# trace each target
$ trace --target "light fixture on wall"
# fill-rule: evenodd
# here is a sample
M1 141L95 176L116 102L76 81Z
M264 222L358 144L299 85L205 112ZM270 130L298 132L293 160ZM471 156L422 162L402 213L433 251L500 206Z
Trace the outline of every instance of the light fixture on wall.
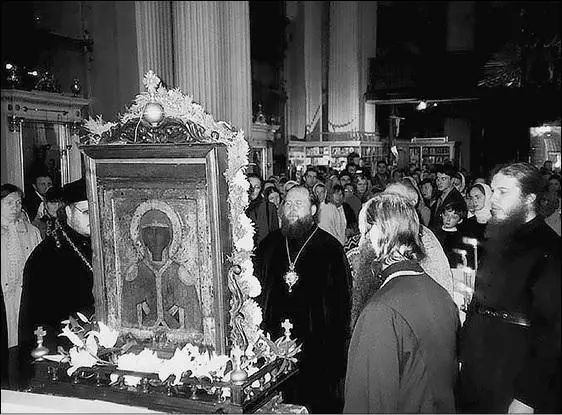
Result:
M21 79L20 74L19 76L18 70L19 68L15 65L11 63L6 63L5 68L9 73L7 78L6 79L8 82L11 88L15 88L19 86Z
M416 110L421 111L421 110L425 110L427 108L427 104L424 100L420 101L416 107Z

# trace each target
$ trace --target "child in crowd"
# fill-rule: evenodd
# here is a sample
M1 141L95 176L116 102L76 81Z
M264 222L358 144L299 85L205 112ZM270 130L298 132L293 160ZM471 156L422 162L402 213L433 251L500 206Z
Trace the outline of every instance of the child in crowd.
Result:
M451 268L455 268L460 263L461 259L458 254L454 252L455 249L459 249L463 247L462 240L462 234L459 230L459 226L466 217L467 213L467 210L464 204L454 201L446 204L441 215L443 226L435 234L440 242L447 257Z

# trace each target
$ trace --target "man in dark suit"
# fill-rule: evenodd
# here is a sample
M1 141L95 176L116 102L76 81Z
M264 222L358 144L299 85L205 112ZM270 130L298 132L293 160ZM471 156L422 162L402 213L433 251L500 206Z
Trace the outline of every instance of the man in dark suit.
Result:
M41 207L42 212L39 212L39 217L42 217L45 213L45 196L47 191L54 183L47 173L38 173L35 177L31 188L26 191L23 202L24 208L28 215L30 222L33 222L38 215L38 211Z
M429 228L434 231L439 230L442 226L442 220L441 215L445 206L446 205L451 202L460 203L466 210L466 203L460 192L454 187L452 179L456 171L450 166L442 165L437 168L436 186L439 192L438 198L431 208L431 215L429 224Z

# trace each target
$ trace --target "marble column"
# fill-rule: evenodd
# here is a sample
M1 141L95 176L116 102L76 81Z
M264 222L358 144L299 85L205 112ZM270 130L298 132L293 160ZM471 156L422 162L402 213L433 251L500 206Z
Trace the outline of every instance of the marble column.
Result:
M172 6L174 41L174 63L175 85L204 107L217 121L222 120L229 122L237 129L243 129L247 136L251 130L251 84L249 22L249 1L173 1Z
M138 60L140 87L140 91L144 91L144 87L142 83L144 76L149 70L153 70L169 88L174 86L173 59L172 18L172 1L135 1L136 24L136 28L138 51Z
M286 8L286 12L290 22L287 31L288 44L284 62L286 83L285 87L287 95L286 114L287 136L291 139L304 139L306 133L305 128L307 123L306 116L306 93L305 80L304 49L305 29L304 6L303 2L287 2Z
M376 58L377 32L377 16L378 2L374 1L364 1L359 2L360 42L359 51L360 49L360 72L359 85L360 99L359 103L360 113L360 121L359 125L366 132L374 132L377 130L376 125L376 105L365 101L363 94L367 92L369 81L369 58Z
M228 64L228 69L223 81L225 90L222 99L225 109L224 119L245 132L248 137L251 131L252 116L251 69L250 45L249 1L223 1L219 2L222 7L222 17L224 22L222 38L225 42L225 46L222 51L223 52L222 61Z
M328 82L329 87L328 104L328 131L333 132L345 132L358 131L360 114L359 103L363 92L359 90L360 74L359 33L359 9L357 1L330 1L330 55Z
M322 101L322 2L316 1L308 1L304 3L304 59L306 106L306 133L309 134L314 131L314 135L313 139L318 140L321 129Z

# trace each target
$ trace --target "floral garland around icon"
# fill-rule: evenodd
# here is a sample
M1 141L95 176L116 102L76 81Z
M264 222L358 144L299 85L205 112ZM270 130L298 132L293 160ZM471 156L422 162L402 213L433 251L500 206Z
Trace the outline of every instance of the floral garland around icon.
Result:
M233 249L229 259L231 264L239 266L241 270L236 279L243 296L243 302L240 311L244 317L243 324L248 343L251 347L263 334L260 326L262 319L262 310L253 299L261 293L261 284L255 276L251 256L254 247L253 243L254 229L252 222L246 215L245 211L249 203L248 198L249 183L245 174L245 169L248 165L249 146L242 131L237 131L224 121L216 122L211 115L204 111L202 106L194 102L191 96L183 94L179 88L167 90L153 72L149 71L145 76L144 84L148 91L138 94L128 111L119 117L119 123L104 122L100 115L95 119L91 118L83 124L88 134L86 143L98 145L102 135L115 127L140 118L148 102L156 102L162 106L165 116L179 120L186 124L193 123L203 127L205 140L227 145L228 166L224 174L228 187L229 216L233 238ZM252 353L251 349L246 352Z

